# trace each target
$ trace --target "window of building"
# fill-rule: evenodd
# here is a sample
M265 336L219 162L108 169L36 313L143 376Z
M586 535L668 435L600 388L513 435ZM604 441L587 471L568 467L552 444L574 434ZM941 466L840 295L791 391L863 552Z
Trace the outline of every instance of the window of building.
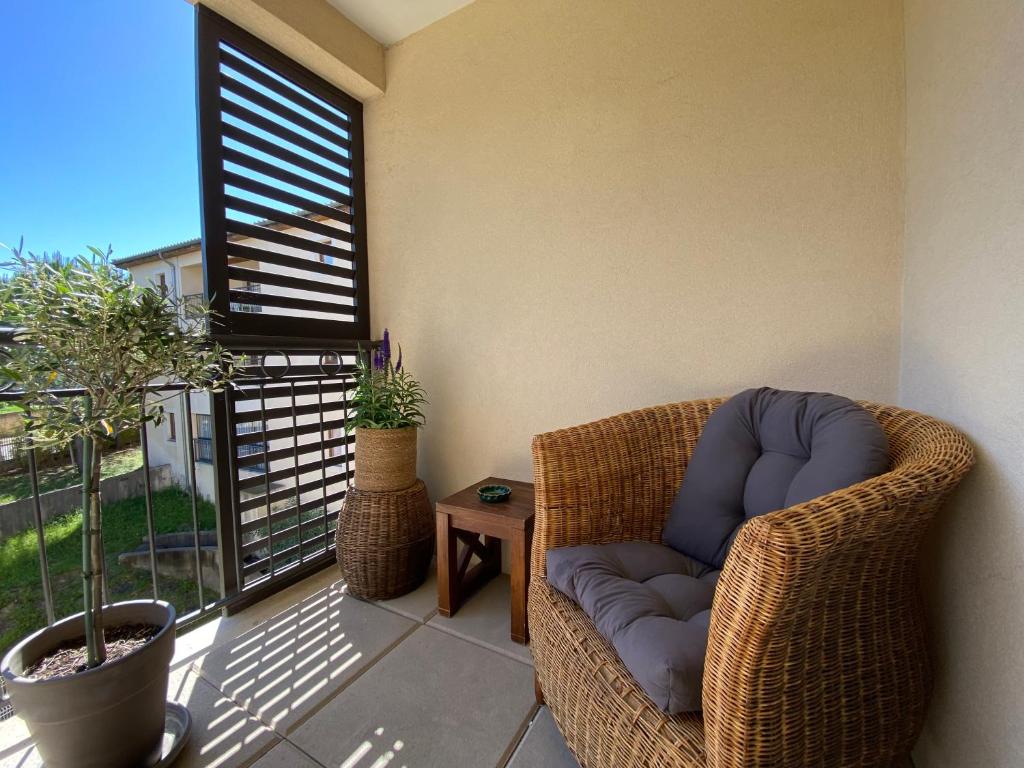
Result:
M208 414L194 414L193 452L195 461L199 463L213 463L212 417Z
M241 435L256 433L264 431L264 426L262 422L258 420L253 421L238 421L236 427L236 434Z
M265 425L262 421L258 420L236 421L236 435L241 436L265 432ZM264 441L241 443L237 445L237 454L238 458L264 454L266 445ZM266 467L263 463L248 465L245 469L254 472L263 472Z
M260 442L250 443L238 445L238 457L242 458L255 455L263 455L265 451L265 443ZM250 471L261 473L265 470L265 465L263 462L251 465L243 468Z
M176 440L176 425L174 412L166 412L165 416L167 420L167 425L168 435L167 440L172 442Z

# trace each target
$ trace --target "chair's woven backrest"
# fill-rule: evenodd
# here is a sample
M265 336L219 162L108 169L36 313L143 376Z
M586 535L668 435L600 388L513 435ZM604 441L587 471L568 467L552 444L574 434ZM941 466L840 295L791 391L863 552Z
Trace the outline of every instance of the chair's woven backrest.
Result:
M744 526L730 552L714 598L706 663L703 699L709 765L718 768L746 766L885 765L908 752L921 728L931 682L917 582L917 551L933 512L973 464L973 451L965 438L949 425L919 413L871 403L862 403L880 422L889 438L892 467L886 474L810 502L756 518Z
M546 550L567 546L629 540L659 541L668 511L682 481L684 471L706 421L724 397L654 406L535 436L533 446L536 513L531 562L532 578L546 576Z

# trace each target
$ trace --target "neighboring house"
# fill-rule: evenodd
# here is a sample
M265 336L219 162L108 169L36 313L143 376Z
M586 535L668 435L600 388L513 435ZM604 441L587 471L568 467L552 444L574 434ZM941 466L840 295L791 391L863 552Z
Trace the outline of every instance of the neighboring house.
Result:
M175 482L187 489L191 482L187 460L189 426L191 430L191 448L195 460L197 493L211 501L214 497L212 421L209 395L204 392L190 394L191 425L184 424L186 412L183 396L173 396L164 402L165 418L163 424L148 427L149 461L154 465L169 463ZM136 283L155 287L187 302L203 300L203 283L201 241L196 239L159 248L118 260L116 264L130 272ZM268 445L252 436L264 430L259 419L236 424L237 455L241 458L292 446L292 437L271 439ZM232 281L231 287L251 292L342 303L348 300L287 288ZM236 260L230 262L250 269L291 275L295 270L250 261ZM347 247L345 243L313 235L303 230L270 225L283 232L343 248ZM232 310L295 315L296 309L280 310L273 307L232 304ZM254 463L240 469L239 480L264 474L263 463ZM303 258L310 257L307 252L260 242L260 247ZM291 402L288 397L267 397L266 408L281 408ZM290 418L268 420L266 430L276 430L291 426ZM246 356L241 363L258 375L260 362L259 356ZM270 472L295 466L291 458L271 461ZM259 399L238 404L238 411L260 411ZM324 441L343 436L344 431L327 427L322 430ZM316 423L322 414L299 415L297 422L301 425ZM301 445L321 440L321 430L300 437ZM316 365L317 357L292 359L292 365ZM345 447L326 449L328 456L344 455ZM243 520L266 512L263 507L243 514ZM324 403L340 403L340 395L324 395ZM340 409L323 416L323 420L341 419ZM250 493L261 497L266 488L257 483ZM312 500L322 490L300 496L300 501ZM274 504L276 508L295 503L291 498ZM300 311L303 316L322 317L324 313ZM314 401L299 397L296 405L310 404ZM341 473L341 468L327 469L328 476ZM320 260L330 263L335 257L321 254ZM274 367L274 360L268 359L268 368ZM248 243L248 238L238 238L239 243Z

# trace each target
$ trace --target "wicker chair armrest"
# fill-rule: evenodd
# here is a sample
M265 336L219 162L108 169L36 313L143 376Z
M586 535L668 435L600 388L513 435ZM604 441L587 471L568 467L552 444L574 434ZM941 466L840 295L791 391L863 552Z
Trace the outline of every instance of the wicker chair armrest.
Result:
M929 678L917 582L917 555L920 541L935 510L974 462L970 446L955 432L959 445L942 461L927 456L906 463L897 470L818 499L759 517L744 524L731 549L714 596L702 696L710 768L817 764L828 754L830 763L847 764L844 753L861 754L863 738L880 739L878 750L898 754L902 743L912 744L924 715L920 687ZM864 722L903 723L907 733L872 734ZM893 658L911 660L897 680L892 671Z
M535 436L533 446L536 510L531 561L532 575L540 577L546 576L546 551L557 547L630 540L658 541L671 503L681 483L685 468L704 424L723 399L710 399L651 407Z

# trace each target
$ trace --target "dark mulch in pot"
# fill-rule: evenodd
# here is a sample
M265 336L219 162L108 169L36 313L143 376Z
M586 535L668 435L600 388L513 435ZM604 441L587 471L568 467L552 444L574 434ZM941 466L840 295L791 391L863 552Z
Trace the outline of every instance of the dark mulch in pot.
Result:
M39 660L24 672L23 676L38 679L47 679L71 675L86 670L87 651L84 635L63 643L53 651ZM142 624L130 624L105 629L107 655L106 664L128 655L146 644L160 632L161 626Z

